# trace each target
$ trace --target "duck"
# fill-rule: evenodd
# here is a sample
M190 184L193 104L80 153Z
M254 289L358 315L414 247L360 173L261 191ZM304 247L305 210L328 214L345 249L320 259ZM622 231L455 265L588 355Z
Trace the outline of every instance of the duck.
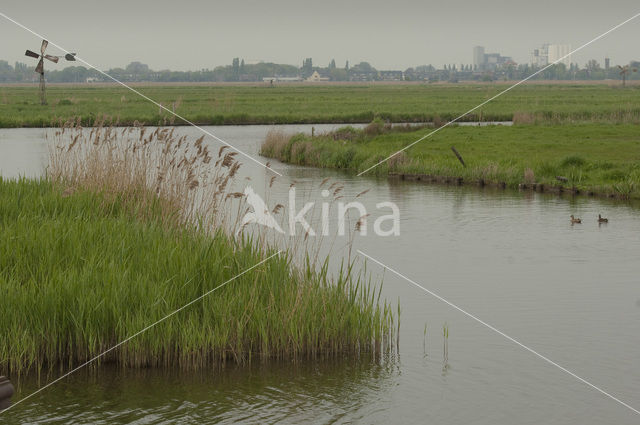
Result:
M579 218L575 218L574 215L569 216L571 217L571 223L574 224L579 223L577 224L581 223L581 219Z
M601 214L599 214L598 217L598 223L608 223L608 219L601 216Z
M9 379L4 376L0 376L0 413L4 409L8 408L11 402L10 400L14 392L14 388Z

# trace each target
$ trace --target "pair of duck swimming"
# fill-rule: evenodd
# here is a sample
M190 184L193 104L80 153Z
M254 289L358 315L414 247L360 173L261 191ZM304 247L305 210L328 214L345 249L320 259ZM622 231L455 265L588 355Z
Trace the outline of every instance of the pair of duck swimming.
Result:
M580 218L573 217L575 216L573 215L570 216L571 220L572 225L573 224L577 224L582 222ZM601 214L599 214L598 217L598 223L608 223L608 219L601 216Z

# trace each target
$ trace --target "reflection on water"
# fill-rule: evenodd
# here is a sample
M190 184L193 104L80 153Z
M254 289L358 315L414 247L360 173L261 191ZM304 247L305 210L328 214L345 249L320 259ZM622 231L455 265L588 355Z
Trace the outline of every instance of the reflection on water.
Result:
M371 189L361 200L370 212L378 202L395 201L401 210L401 236L392 238L355 235L355 246L450 301L633 406L640 407L640 287L637 279L640 274L640 210L637 206L582 197L566 198L535 193L418 184L372 177L360 178L337 171L273 164L285 176L276 180L270 194L271 204L285 200L292 180L313 197L321 180L328 176L343 181L347 197ZM97 375L84 373L69 377L16 408L10 417L14 422L64 422L72 417L81 422L233 422L416 423L637 424L637 415L503 338L374 265L366 265L374 280L384 279L383 297L402 308L399 359L383 365L354 362L255 365L250 368L229 368L221 373L193 374L162 371L102 371ZM0 130L0 172L15 177L17 167L29 176L42 169L43 130ZM270 126L213 127L208 130L251 155L257 155L259 145ZM271 173L247 163L242 171L256 190L264 189ZM338 240L331 251L333 262L345 255L345 240ZM286 131L310 131L311 126L289 126ZM583 218L582 224L570 226L570 214ZM442 327L446 323L449 333L444 353ZM597 214L610 218L608 225L598 226ZM199 136L195 129L179 128L180 133ZM36 386L28 382L21 385L24 394ZM317 132L336 127L315 125Z
M43 175L48 157L48 142L45 138L49 131L42 129L2 129L0 132L0 176L7 177L16 177L20 176L29 177L36 177Z
M125 423L189 422L194 423L279 423L283 421L299 423L310 420L325 423L362 418L377 410L378 402L388 396L398 374L397 365L392 359L376 363L364 358L357 361L353 359L280 363L272 362L243 367L229 365L222 369L195 373L153 369L131 370L108 366L103 366L96 370L84 370L73 375L57 384L45 398L9 412L8 419L18 423L29 422L33 423L64 424L72 422L104 424ZM39 386L34 377L21 380L19 391L23 394L28 394Z

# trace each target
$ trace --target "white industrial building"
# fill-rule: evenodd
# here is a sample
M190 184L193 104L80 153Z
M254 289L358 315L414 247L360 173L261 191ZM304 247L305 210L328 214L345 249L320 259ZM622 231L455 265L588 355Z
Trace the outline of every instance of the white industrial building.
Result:
M572 50L571 45L567 44L543 44L542 47L533 51L531 63L535 66L543 67L556 62L565 64L568 68L571 64L571 57L569 54Z

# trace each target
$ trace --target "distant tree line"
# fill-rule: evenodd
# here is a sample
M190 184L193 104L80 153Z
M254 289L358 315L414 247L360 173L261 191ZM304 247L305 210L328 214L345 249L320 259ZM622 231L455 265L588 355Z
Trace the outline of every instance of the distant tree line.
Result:
M404 73L405 80L447 81L451 82L462 81L484 81L521 80L541 70L532 80L588 80L621 79L621 69L617 66L611 66L606 69L595 60L590 60L582 69L576 64L572 64L568 67L562 63L550 66L542 71L543 67L539 67L528 64L506 64L489 71L479 71L470 65L444 65L442 69L436 69L430 65L407 69ZM629 69L626 75L626 79L640 79L640 72L640 62L632 61L629 65Z
M132 62L124 68L112 68L105 72L122 82L253 82L281 78L296 79L307 79L315 72L332 81L367 81L390 80L421 81L494 81L523 79L539 69L527 64L506 64L489 71L478 71L470 65L460 64L448 64L437 70L433 65L425 65L409 68L403 71L379 71L366 61L350 66L348 60L343 67L338 67L334 59L325 67L314 66L312 58L304 58L301 68L291 65L261 62L254 64L246 64L244 59L234 58L230 65L194 71L153 70L141 62ZM581 69L576 63L568 67L563 64L558 64L548 68L534 78L540 80L588 80L621 79L619 66L612 66L606 69L595 60L590 60ZM70 66L60 70L53 69L53 64L46 73L47 82L74 83L110 81L98 71L80 66ZM12 66L6 61L0 59L0 83L35 82L38 78L33 65L17 62ZM640 70L640 62L631 62L625 79L640 79L640 72L635 72L634 68Z

